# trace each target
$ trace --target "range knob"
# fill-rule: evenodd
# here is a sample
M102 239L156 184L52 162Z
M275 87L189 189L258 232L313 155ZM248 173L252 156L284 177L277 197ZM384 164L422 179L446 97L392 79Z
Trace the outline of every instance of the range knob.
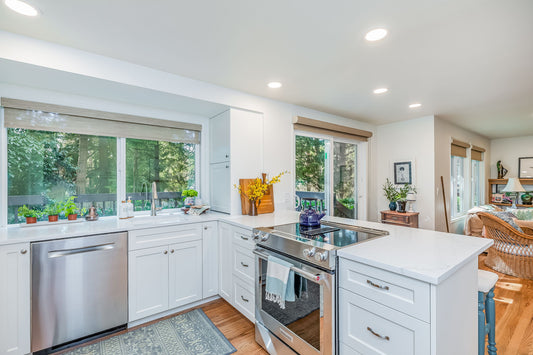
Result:
M268 240L270 236L270 234L266 233L261 236L261 241L264 242Z
M303 255L308 258L312 258L315 254L316 252L316 248L312 247L314 248L304 249L303 251Z
M259 231L255 231L253 234L253 239L256 241L258 241L261 236L261 232Z
M328 251L323 251L325 252L317 252L314 256L315 260L318 261L326 261L328 257Z

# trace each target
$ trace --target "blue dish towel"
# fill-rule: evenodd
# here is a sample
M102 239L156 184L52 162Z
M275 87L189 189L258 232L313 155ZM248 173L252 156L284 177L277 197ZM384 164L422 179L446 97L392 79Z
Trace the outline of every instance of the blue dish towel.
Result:
M274 256L268 256L268 262L266 280L266 300L278 303L281 309L285 309L285 301L293 302L295 301L294 282L294 272L291 270L292 264Z

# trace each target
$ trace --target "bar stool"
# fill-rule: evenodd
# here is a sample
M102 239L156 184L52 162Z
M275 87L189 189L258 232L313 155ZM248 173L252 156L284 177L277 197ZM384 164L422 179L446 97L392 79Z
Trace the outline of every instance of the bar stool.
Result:
M494 290L495 285L498 279L498 275L492 272L482 270L478 270L478 355L485 355L485 337L488 333L488 342L487 349L489 355L496 355L497 353L495 338L495 317Z

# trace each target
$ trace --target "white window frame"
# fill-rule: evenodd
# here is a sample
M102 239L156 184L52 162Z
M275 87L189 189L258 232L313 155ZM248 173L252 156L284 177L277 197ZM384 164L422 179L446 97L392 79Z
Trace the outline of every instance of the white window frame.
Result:
M17 226L16 224L8 225L8 164L8 149L7 128L4 127L4 108L0 106L0 168L3 173L0 174L0 196L4 196L0 210L0 227ZM117 216L109 216L109 218L117 218L118 216L120 203L127 198L126 193L126 138L121 137L117 137L117 201L116 199ZM195 188L200 194L201 190L200 186L201 180L201 144L195 144ZM168 213L172 214L181 212L181 208L173 208L171 209L165 209L163 213ZM151 211L136 211L133 215L148 215Z
M457 220L462 218L466 215L467 209L470 204L470 184L465 182L470 181L470 173L467 168L467 161L470 157L462 157L450 155L450 181L451 191L450 197L451 221ZM463 183L464 187L463 194L463 207L462 205L463 211L459 212L456 211L456 184L454 184L454 168L455 164L452 164L454 157L462 159L463 164Z
M479 205L485 204L485 163L483 160L479 161L470 159L470 172L471 176L470 179L471 183L470 204L469 203L470 208L474 208L474 200L473 196L475 188L474 185L474 176L472 173L475 161L477 161L479 165L479 179L478 183L480 199L479 200Z
M304 131L294 130L293 141L293 171L296 172L296 157L295 144L296 136L302 136L326 140L326 155L325 177L324 188L327 192L325 202L328 207L328 215L333 212L334 208L333 203L333 186L331 183L334 159L332 159L334 146L334 142L353 144L357 145L356 152L356 191L355 191L357 202L356 219L363 220L367 220L367 201L368 189L366 176L368 171L368 142L335 137L335 136L316 133L311 133ZM295 182L295 178L292 179L293 189L293 195L295 195L296 189Z

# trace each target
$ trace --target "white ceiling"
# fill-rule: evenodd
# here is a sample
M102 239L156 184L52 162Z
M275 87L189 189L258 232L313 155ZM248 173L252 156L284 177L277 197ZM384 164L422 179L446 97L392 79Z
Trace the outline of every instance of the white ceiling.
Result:
M252 1L248 0L200 1L161 0L155 1L113 0L70 1L64 0L32 0L44 12L38 18L26 18L12 12L4 6L0 6L0 29L84 50L181 75L343 116L379 124L434 114L491 138L533 134L533 0L379 0L373 1L351 0L324 1L314 0ZM378 43L370 44L362 39L367 31L378 26L387 27L390 35ZM276 90L267 88L266 83L273 80L283 81L283 88ZM385 86L391 91L376 97L371 90ZM423 106L414 110L407 107L412 102L421 102Z

